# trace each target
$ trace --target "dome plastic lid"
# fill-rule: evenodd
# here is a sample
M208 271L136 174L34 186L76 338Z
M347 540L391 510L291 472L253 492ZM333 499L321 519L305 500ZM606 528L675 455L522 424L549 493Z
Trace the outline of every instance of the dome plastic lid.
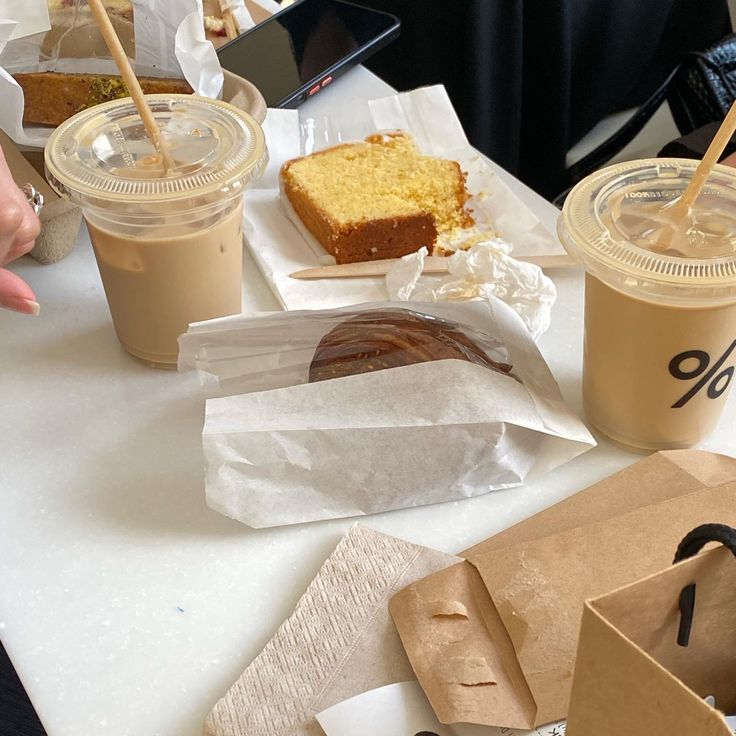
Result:
M169 145L175 166L166 172L130 97L116 100L80 112L58 127L50 138L45 151L45 162L49 181L58 193L81 205L115 201L149 203L153 200L168 202L221 192L231 192L235 194L261 175L269 159L261 126L248 114L225 102L189 95L146 95L147 100L158 124Z
M720 165L715 166L683 227L674 228L666 206L682 194L699 162L685 159L647 159L613 165L592 174L575 186L566 199L558 224L558 233L565 249L581 262L588 272L617 289L638 296L653 298L659 301L688 303L736 300L736 169Z

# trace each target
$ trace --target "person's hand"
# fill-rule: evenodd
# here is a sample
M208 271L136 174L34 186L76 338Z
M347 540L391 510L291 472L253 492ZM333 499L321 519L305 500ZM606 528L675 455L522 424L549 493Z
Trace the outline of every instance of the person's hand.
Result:
M4 266L30 251L40 231L40 221L26 200L25 196L13 180L1 148L0 149L0 267ZM20 277L4 268L0 269L0 307L28 314L38 315L40 309L33 291Z

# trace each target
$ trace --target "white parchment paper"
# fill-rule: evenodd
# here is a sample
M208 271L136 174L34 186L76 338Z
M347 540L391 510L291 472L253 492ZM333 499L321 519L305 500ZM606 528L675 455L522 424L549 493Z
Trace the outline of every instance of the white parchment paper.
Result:
M469 335L493 335L513 367L513 377L464 361L448 359L307 384L309 365L318 341L335 324L319 318L326 313L288 312L260 318L240 316L194 325L180 340L180 368L197 367L214 398L207 401L203 440L206 469L205 488L209 507L256 528L366 514L469 497L518 485L569 460L596 444L585 426L563 403L555 380L518 315L496 298L483 302L411 304L412 309L460 324ZM368 304L347 311L372 311L382 305ZM268 332L276 336L269 347ZM498 355L483 345L492 358Z
M179 77L184 76L195 91L205 96L218 97L222 89L223 73L213 46L206 41L201 21L203 8L200 0L133 0L136 56L134 63L136 72L141 75ZM53 129L48 126L23 125L24 98L22 89L12 77L12 73L41 71L80 72L103 74L117 74L117 67L107 55L93 58L63 58L45 59L41 51L45 33L41 32L15 40L10 40L0 52L0 126L17 144L43 148ZM98 32L89 18L84 17L92 33Z
M11 20L16 24L7 40L16 39L48 31L50 27L49 13L47 0L0 0L0 19Z
M269 175L246 193L246 240L269 285L285 309L327 308L384 299L388 297L382 279L298 281L289 277L292 272L329 263L330 257L301 224L297 216L279 200L278 171L286 160L344 142L360 140L379 130L403 130L412 134L423 152L458 161L468 174L468 189L473 196L470 205L479 226L492 229L512 246L514 255L563 253L559 241L497 176L480 154L470 146L443 86L433 86L369 101L351 100L325 118L300 118L297 111L269 110L264 126L271 160Z

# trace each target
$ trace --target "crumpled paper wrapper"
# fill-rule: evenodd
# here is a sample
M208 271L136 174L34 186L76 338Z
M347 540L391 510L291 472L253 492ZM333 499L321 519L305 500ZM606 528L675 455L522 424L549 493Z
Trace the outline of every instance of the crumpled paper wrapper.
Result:
M491 231L511 245L515 254L524 255L564 253L557 238L545 228L531 210L500 180L484 158L470 145L443 86L432 86L373 100L350 100L324 118L302 117L296 110L269 110L264 126L269 147L270 165L263 179L245 194L245 234L250 250L277 298L286 309L328 308L386 299L386 291L382 278L299 281L288 276L296 271L328 264L331 258L305 228L286 202L281 201L278 176L280 168L287 160L345 142L358 141L380 130L402 130L411 133L424 153L458 161L468 174L468 189L472 196L469 203L480 230Z
M427 575L458 562L458 558L423 547L356 525L345 536L327 560L298 603L293 613L206 718L204 736L321 736L323 732L314 717L315 713L359 693L384 685L411 679L413 673L388 612L388 601L397 590Z
M509 305L521 318L536 341L546 331L550 324L552 307L556 299L556 287L537 265L520 261L510 256L512 246L498 237L474 245L468 250L457 250L448 260L449 275L445 277L422 276L424 261L429 251L423 247L418 253L406 256L390 269L386 277L386 288L391 300L429 302L474 299L486 299L490 296L494 296Z
M167 0L161 3L154 0L133 0L134 10L135 58L133 67L139 75L185 77L196 93L215 98L219 96L223 82L223 73L213 46L206 40L202 22L202 4L200 0ZM0 97L3 101L0 111L0 126L17 144L35 147L43 147L54 128L46 126L23 125L24 98L22 89L10 75L19 72L52 71L75 73L118 74L117 69L100 36L98 54L93 57L48 58L43 50L46 28L9 42L3 46L0 35ZM28 12L12 19L26 26L35 17L33 28L41 27L38 23L37 0L28 4Z
M210 389L231 395L207 401L203 439L207 504L213 509L256 528L361 515L476 496L496 489L511 488L564 463L596 444L586 427L563 403L557 385L532 338L517 314L493 297L487 301L412 305L417 310L459 324L468 335L491 336L503 347L513 368L512 377L463 360L441 360L307 384L309 365L317 343L336 323L319 312L283 313L258 319L240 316L194 325L180 340L180 368L198 367ZM387 303L355 306L345 312L369 311L398 305Z

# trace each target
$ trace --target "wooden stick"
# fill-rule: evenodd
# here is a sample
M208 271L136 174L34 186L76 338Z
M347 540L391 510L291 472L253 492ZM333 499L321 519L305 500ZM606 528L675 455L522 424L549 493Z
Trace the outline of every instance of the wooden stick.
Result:
M156 122L142 90L118 37L102 4L102 0L88 0L89 7L99 27L101 34L120 73L127 87L148 134L158 152L161 156L165 171L173 169L174 164L169 147Z
M736 101L734 101L707 150L695 171L689 184L681 196L673 207L673 217L677 223L685 217L699 195L714 166L718 161L731 138L736 130Z
M302 280L342 278L375 277L385 276L388 271L401 259L384 259L372 261L327 266L307 269L289 274L291 278ZM574 267L579 264L568 255L539 255L537 256L519 256L517 260L535 264L546 270L554 268ZM439 274L448 272L449 258L428 256L424 262L423 274Z

